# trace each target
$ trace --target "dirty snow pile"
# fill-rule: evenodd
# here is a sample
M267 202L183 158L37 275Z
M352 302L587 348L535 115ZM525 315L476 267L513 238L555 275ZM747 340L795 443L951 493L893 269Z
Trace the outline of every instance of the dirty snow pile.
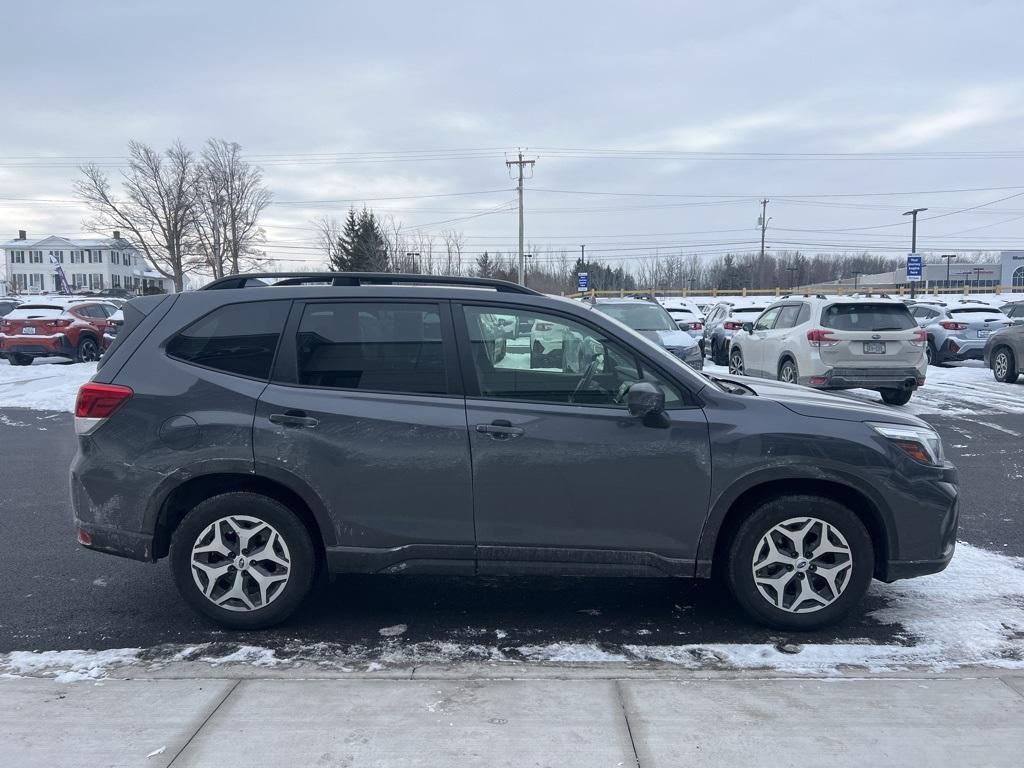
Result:
M78 388L96 373L96 363L63 364L42 357L34 361L32 366L11 366L7 360L0 360L0 408L25 408L38 410L73 411Z
M879 623L896 625L903 644L844 643L828 644L800 644L798 634L779 644L746 644L660 645L557 642L544 645L502 645L505 633L499 630L471 642L436 641L404 642L405 624L380 628L383 644L372 646L294 642L277 649L221 643L98 651L16 652L0 655L0 674L51 677L64 682L99 679L124 666L142 666L153 672L186 663L218 668L228 666L288 668L309 665L344 673L365 673L424 664L449 665L465 662L512 666L524 662L558 665L641 664L700 670L762 669L801 674L829 674L852 668L880 671L908 668L946 669L975 665L1024 670L1024 558L1009 557L961 543L949 568L941 574L890 584L875 583L872 588L887 606L870 615Z

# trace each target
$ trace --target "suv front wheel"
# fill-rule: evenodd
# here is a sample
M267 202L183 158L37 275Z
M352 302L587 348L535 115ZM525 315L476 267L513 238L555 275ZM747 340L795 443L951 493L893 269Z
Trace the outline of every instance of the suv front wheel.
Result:
M730 546L727 564L727 576L730 588L740 605L756 620L771 627L784 630L813 630L839 621L853 610L866 592L873 576L874 558L871 538L862 522L850 509L828 498L808 495L795 495L776 498L761 505L740 526Z
M294 611L308 592L313 579L315 555L308 530L291 510L276 500L250 492L233 492L216 496L200 503L188 513L174 534L171 551L171 564L178 590L191 606L224 627L232 629L262 629L279 623Z

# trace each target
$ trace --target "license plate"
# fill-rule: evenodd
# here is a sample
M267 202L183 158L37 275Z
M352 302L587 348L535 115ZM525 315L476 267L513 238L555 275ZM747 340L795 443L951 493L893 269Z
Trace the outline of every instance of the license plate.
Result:
M864 354L886 354L886 347L885 342L864 342Z
M977 333L978 338L986 338L992 333L988 330L979 330Z
M22 333L25 335L36 335L36 328L30 326L22 328Z

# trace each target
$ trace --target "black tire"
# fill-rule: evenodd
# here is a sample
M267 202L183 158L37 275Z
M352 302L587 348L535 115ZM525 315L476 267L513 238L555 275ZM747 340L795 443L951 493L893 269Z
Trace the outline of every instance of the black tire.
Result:
M32 364L33 360L32 356L18 353L10 353L8 356L9 364L16 366L27 366Z
M79 341L76 350L75 361L79 363L95 362L100 359L101 353L98 341L93 336L82 336Z
M728 358L727 353L723 348L725 344L719 343L717 344L713 342L712 345L712 360L714 364L722 366L728 364Z
M991 356L991 365L996 381L1003 383L1015 383L1019 377L1016 360L1012 351L1009 347L1003 346L996 349Z
M926 357L928 365L937 365L940 361L938 352L934 345L933 341L929 339L926 346Z
M913 390L908 388L902 388L900 389L883 389L879 391L883 401L886 405L899 406L904 405L909 402L913 394Z
M308 530L301 520L287 507L274 499L252 492L230 492L207 499L192 509L174 532L171 549L171 565L177 588L184 599L197 611L227 629L255 630L271 627L285 620L299 605L308 593L314 577L316 555ZM192 549L209 526L220 519L239 516L256 519L273 527L282 539L289 555L290 569L284 586L271 596L264 605L251 610L239 611L219 606L204 595L193 574ZM227 565L232 557L219 558L215 565ZM247 584L250 588L256 583L250 578ZM235 570L222 578L232 578ZM231 544L226 536L225 543Z
M775 498L762 504L741 524L729 546L726 565L729 588L740 606L756 621L776 629L803 631L818 629L840 621L856 607L868 589L873 575L874 555L871 539L863 523L850 509L829 498L809 495L792 495ZM813 611L797 613L778 607L762 594L755 581L753 565L756 550L762 545L762 539L776 526L793 518L813 518L834 527L847 543L852 567L841 581L837 578L839 595L830 604ZM808 569L798 573L795 565L792 578L785 586L783 599L806 579L814 586L821 586L823 579ZM819 524L815 530L820 534L821 528ZM805 605L805 600L796 605Z
M730 351L728 365L730 373L736 375L745 375L745 371L742 350L735 346L733 346Z
M787 357L782 361L777 374L777 378L780 382L798 384L799 374L797 364L792 359Z

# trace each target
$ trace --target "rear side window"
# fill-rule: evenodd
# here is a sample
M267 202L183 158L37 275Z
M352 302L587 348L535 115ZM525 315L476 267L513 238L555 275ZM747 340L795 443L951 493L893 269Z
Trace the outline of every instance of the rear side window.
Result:
M439 308L436 304L338 302L306 305L300 322L296 342L298 383L302 385L343 389L423 394L445 394L448 390Z
M901 304L886 304L852 303L850 304L837 304L826 307L822 314L822 326L842 331L887 331L908 330L917 326L907 307Z
M177 334L167 345L167 355L179 360L225 372L263 380L268 380L275 351L287 314L290 301L264 301L228 305L213 311Z

